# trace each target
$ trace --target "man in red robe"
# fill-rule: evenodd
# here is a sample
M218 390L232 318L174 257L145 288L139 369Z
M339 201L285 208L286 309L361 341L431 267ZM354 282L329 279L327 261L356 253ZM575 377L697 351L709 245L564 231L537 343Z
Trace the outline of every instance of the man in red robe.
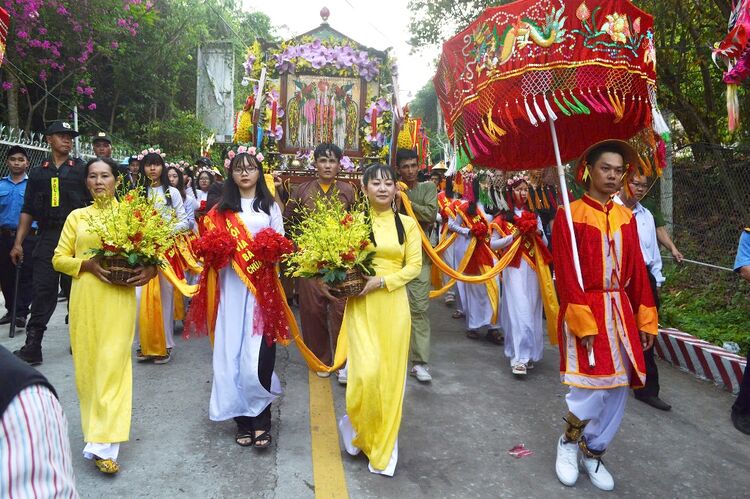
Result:
M594 485L603 490L613 490L615 481L600 460L616 433L622 420L630 386L638 389L645 383L645 367L643 351L652 348L658 325L657 313L639 243L636 221L631 211L613 202L612 197L619 189L629 169L643 168L638 154L627 142L608 140L594 145L583 154L577 166L577 177L588 191L581 199L571 204L575 243L571 236L565 212L558 210L551 239L560 307L558 334L561 359L561 381L570 387L566 400L568 410L566 431L558 440L556 470L559 481L568 486L574 485L579 475L578 459ZM573 243L577 246L581 264L582 287L577 277L572 252Z

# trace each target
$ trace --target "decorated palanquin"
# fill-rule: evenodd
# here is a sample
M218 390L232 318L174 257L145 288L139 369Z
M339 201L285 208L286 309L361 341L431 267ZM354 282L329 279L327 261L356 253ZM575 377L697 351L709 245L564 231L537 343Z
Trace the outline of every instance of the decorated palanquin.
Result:
M325 8L320 12L324 22L316 29L279 43L254 40L244 64L246 76L242 83L248 87L251 81L263 84L262 92L255 83L242 110L237 114L234 142L252 143L267 152L266 157L273 169L284 171L296 183L313 174L312 152L318 144L326 142L338 145L346 155L342 163L342 177L356 178L362 164L387 160L391 147L393 119L392 109L393 61L388 53L366 47L334 29L327 22L329 11Z
M445 43L434 83L445 116L449 138L468 154L475 166L515 170L531 169L555 163L554 148L539 146L550 143L549 119L553 120L558 130L576 130L580 133L563 133L558 136L562 162L573 160L592 143L611 138L629 139L650 124L657 133L645 138L653 152L660 136L669 132L658 110L655 87L656 65L652 17L626 0L585 1L579 0L520 0L500 7L489 8L465 30Z

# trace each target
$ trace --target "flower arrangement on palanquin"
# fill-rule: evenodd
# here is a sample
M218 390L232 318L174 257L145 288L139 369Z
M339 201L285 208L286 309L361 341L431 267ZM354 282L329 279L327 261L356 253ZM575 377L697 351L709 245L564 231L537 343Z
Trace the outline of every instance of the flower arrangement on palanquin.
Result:
M292 238L298 250L284 258L288 268L287 275L292 277L319 278L330 287L332 295L340 297L357 296L365 286L364 275L374 276L373 260L376 253L370 249L371 222L368 217L367 210L364 206L355 206L349 212L338 199L317 198L315 204L315 209L304 210L300 222L293 231Z
M154 199L146 197L142 187L126 192L122 191L118 201L110 197L98 197L94 202L100 210L96 215L85 217L90 229L101 240L101 247L90 251L100 262L102 267L110 271L109 279L113 284L126 285L128 280L136 274L135 268L140 266L161 265L163 252L173 244L173 231L176 221L174 215L163 216L154 203Z
M250 142L267 151L275 150L285 155L272 167L284 169L283 165L292 162L295 150L308 149L321 142L337 143L352 158L370 156L384 162L388 156L392 122L391 97L387 90L392 85L395 63L387 51L383 52L363 46L329 27L324 15L324 20L320 27L300 36L280 42L266 42L256 39L249 48L243 65L245 72L242 86L249 86L252 81L263 81L263 88L252 88L242 110L236 116L234 142L242 143Z

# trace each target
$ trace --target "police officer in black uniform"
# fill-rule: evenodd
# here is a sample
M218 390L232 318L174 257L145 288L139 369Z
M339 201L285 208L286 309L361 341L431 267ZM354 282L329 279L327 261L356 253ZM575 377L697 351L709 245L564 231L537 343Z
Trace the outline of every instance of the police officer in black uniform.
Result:
M99 132L94 136L92 138L92 143L93 149L95 156L105 158L111 158L112 154L112 142L110 136L105 132Z
M84 164L81 160L70 156L74 138L80 134L68 122L54 121L45 132L46 139L51 149L51 156L30 170L14 246L10 254L11 260L16 264L24 258L33 258L33 289L34 293L29 321L27 325L25 346L13 353L30 364L37 365L42 363L41 344L44 332L57 304L58 285L69 298L71 282L70 277L59 274L52 266L52 258L59 239L64 222L69 213L75 209L87 206L92 201L85 185ZM32 255L24 255L23 243L35 219L39 225L38 241Z

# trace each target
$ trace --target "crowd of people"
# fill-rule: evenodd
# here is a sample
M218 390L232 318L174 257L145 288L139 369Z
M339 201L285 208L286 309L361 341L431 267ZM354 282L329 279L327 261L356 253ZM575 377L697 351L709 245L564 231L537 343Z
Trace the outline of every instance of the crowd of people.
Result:
M243 146L229 152L223 171L201 157L194 165L167 163L161 151L148 150L130 157L126 169L111 159L111 139L104 133L92 137L97 156L85 163L71 156L76 130L60 120L46 130L51 155L39 165L29 165L27 151L17 146L8 151L9 176L0 181L0 272L7 313L0 321L26 331L25 343L12 357L0 348L0 376L14 382L0 386L0 418L7 429L22 411L37 410L65 426L52 385L27 365L41 365L44 332L55 309L59 288L68 299L70 340L85 446L82 453L103 473L118 473L120 444L129 440L132 405L132 359L167 365L175 357L175 323L196 312L212 341L214 374L207 414L212 421L235 420L237 445L262 449L272 446L270 406L282 391L274 370L277 344L290 341L291 305L298 303L302 338L294 338L321 378L335 371L339 383L346 385L346 413L338 424L347 453L365 452L371 472L393 476L398 460L398 439L408 374L421 383L433 383L429 299L443 295L471 341L484 338L492 345L502 345L513 376L524 378L543 358L546 331L559 348L561 381L569 386L565 432L557 440L556 474L562 484L574 486L581 468L600 490L613 490L614 480L601 459L621 425L629 389L636 389L636 398L662 411L671 407L659 397L658 373L652 348L657 331L659 289L663 282L660 242L680 261L681 255L655 216L641 203L649 185L638 154L628 143L612 140L592 145L575 165L576 176L585 193L571 205L571 220L561 208L554 217L541 217L530 200L537 188L529 176L518 174L503 179L501 200L488 196L478 175L459 195L445 169L438 167L423 181L416 151L398 149L394 165L374 164L364 168L358 184L338 178L343 151L335 144L320 144L313 153L316 177L292 187L270 172L261 151ZM337 199L350 211L361 198L373 226L367 246L374 254L374 275L368 276L361 294L348 298L336 297L319 278L283 278L276 265L252 254L254 239L285 236L314 208L319 198ZM125 286L110 283L110 272L90 252L102 244L89 228L90 220L117 199L117 185L140 189L173 224L173 244L161 265L138 266ZM42 467L54 466L55 486L71 487L68 443L46 453L20 449L23 436L9 440L0 431L0 450L7 445ZM747 375L731 417L739 430L750 434L750 381ZM192 249L193 240L229 241L227 260L201 258ZM744 233L738 254L737 271L750 281L750 234ZM4 460L0 452L1 473L23 475ZM37 439L41 445L59 445L46 439ZM13 285L17 268L22 286Z

